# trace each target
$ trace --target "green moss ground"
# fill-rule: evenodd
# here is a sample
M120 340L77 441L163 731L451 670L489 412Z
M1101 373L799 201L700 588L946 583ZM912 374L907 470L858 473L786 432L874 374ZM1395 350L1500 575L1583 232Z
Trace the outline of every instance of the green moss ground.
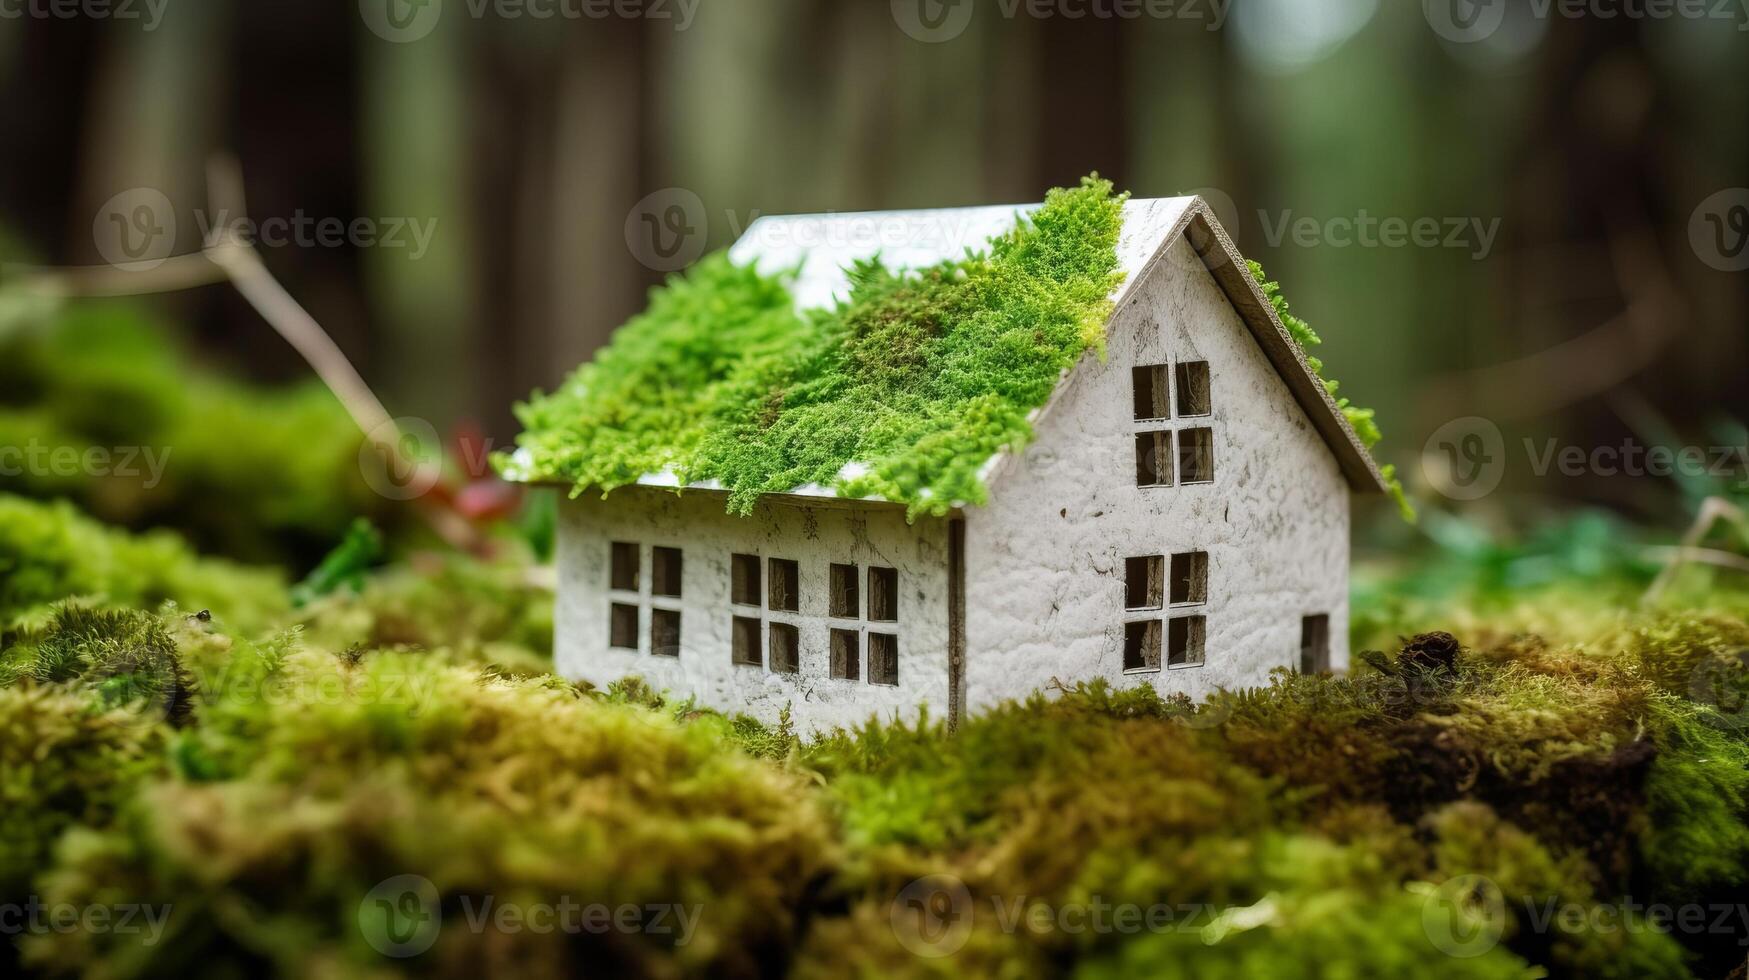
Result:
M1363 639L1452 625L1465 644L1430 635L1361 657L1347 679L1278 676L1269 687L1195 705L1093 686L1053 692L976 717L951 737L937 724L877 724L804 742L786 730L701 711L630 682L612 691L582 691L542 670L548 609L517 565L448 560L425 568L392 567L295 611L285 598L258 624L139 602L182 598L176 580L122 591L79 581L67 591L110 598L27 608L6 632L0 718L0 902L170 904L163 941L110 932L36 932L13 952L36 971L113 976L225 975L570 974L583 970L662 976L1723 976L1742 959L1745 933L1662 929L1630 910L1625 928L1537 926L1550 902L1593 920L1635 903L1731 904L1749 891L1749 725L1743 724L1749 597L1695 572L1657 609L1622 604L1635 581L1575 589L1563 579L1512 596L1393 607L1359 599ZM700 912L684 943L673 933L473 931L466 918L489 895L498 903L679 903ZM369 943L389 925L365 897L378 882L408 873L431 881L443 924L430 947L409 960L382 956ZM916 931L898 898L917 879L958 882L974 911L947 954ZM1063 922L1052 909L1167 908L1173 921L1124 933ZM51 535L31 547L33 566L71 566ZM15 520L65 521L60 509L14 503Z

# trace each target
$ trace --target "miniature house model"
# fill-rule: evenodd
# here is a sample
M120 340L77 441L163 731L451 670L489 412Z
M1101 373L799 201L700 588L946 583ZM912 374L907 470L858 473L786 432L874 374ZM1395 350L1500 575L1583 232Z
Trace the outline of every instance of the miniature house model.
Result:
M1032 415L1034 440L985 464L988 504L908 520L906 507L879 499L842 499L829 488L805 486L763 496L746 518L726 512L723 491L709 483L681 488L670 474L653 474L607 495L588 493L560 502L556 663L561 674L602 685L630 675L703 705L773 721L786 706L802 731L927 712L950 719L1051 686L1102 677L1117 688L1145 685L1193 697L1264 683L1275 668L1315 671L1346 668L1350 493L1383 490L1380 472L1276 315L1208 206L1196 198L1127 201L1117 251L1125 278L1114 294L1103 357L1091 350L1061 378L1048 402ZM730 252L734 262L800 270L793 289L798 306L821 307L846 291L846 267L878 253L891 268L916 268L953 258L1012 227L1019 207L761 218Z

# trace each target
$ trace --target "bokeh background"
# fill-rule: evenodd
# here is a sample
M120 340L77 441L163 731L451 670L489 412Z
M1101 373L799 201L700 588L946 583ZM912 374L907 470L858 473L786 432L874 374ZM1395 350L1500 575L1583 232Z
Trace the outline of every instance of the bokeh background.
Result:
M1674 534L1709 494L1748 496L1749 462L1722 474L1642 477L1535 467L1546 446L1686 445L1743 449L1749 409L1749 254L1749 14L1740 4L1687 6L1668 16L1603 16L1622 7L1602 0L1580 17L1532 0L1183 0L1177 3L981 0L667 0L614 7L577 0L338 0L165 0L58 15L20 0L0 21L0 249L15 287L34 267L102 265L108 202L142 187L160 191L176 210L176 252L199 249L213 155L235 155L254 221L303 217L431 230L423 248L350 240L263 247L266 266L332 335L392 412L502 448L516 433L511 405L586 359L662 279L677 247L638 236L679 230L681 258L728 244L758 214L1026 202L1094 170L1141 197L1204 192L1326 341L1320 353L1347 395L1380 411L1382 459L1397 464L1431 524L1407 531L1383 503L1363 514L1364 543L1385 549L1445 528L1444 517L1522 529L1583 506ZM281 512L227 518L197 493L173 507L119 490L84 492L81 503L111 521L182 524L205 547L249 557L285 552L306 563L326 550L357 498L312 517L271 438L250 433L252 417L289 425L283 405L220 413L195 404L184 409L245 459L212 492L283 496ZM146 319L180 345L165 369L260 386L307 382L310 369L232 289L212 285L105 304L103 316ZM0 420L44 411L44 392L58 392L93 440L131 414L128 387L43 382L72 358L140 362L113 333L94 327L58 348L47 339L90 307L18 301L0 270L0 331L36 329L30 354L0 355ZM1501 487L1477 500L1453 501L1428 484L1422 461L1432 433L1474 416L1501 430ZM1383 242L1352 229L1380 219L1435 222L1437 245ZM251 540L262 524L297 530L288 543Z

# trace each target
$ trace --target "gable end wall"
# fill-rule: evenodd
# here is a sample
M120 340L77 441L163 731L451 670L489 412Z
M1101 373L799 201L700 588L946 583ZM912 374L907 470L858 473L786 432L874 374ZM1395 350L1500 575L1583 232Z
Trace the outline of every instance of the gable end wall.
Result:
M1054 677L1068 683L1102 676L1119 689L1142 685L1199 698L1217 689L1264 685L1272 668L1298 665L1302 615L1329 614L1331 665L1346 668L1350 490L1331 452L1187 241L1174 241L1114 316L1103 362L1090 353L1073 371L1035 422L1036 438L1024 453L1006 458L992 477L989 507L967 510L966 700L971 712L1046 687ZM1209 553L1208 601L1202 609L1167 609L1157 616L1201 612L1208 617L1205 665L1147 673L1124 672L1124 622L1150 616L1124 611L1125 558L1199 550ZM1212 418L1157 426L1133 422L1132 366L1205 359L1212 373ZM1206 424L1214 430L1215 482L1205 485L1138 488L1135 476L1135 432Z

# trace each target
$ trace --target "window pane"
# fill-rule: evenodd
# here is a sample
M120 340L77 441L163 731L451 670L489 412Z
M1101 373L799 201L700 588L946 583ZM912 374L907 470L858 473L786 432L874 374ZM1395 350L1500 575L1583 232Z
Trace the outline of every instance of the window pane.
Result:
M1301 674L1311 675L1327 673L1330 669L1329 630L1329 616L1321 614L1303 617L1302 622L1300 669Z
M1184 484L1197 484L1214 482L1214 470L1212 428L1192 428L1179 431L1179 464L1180 482Z
M897 686L898 682L898 637L890 634L870 633L868 637L869 645L869 683L874 684Z
M1202 603L1207 601L1208 555L1204 552L1173 554L1171 568L1171 603L1176 604Z
M1170 405L1168 397L1168 373L1165 365L1136 366L1132 370L1134 409L1134 419L1139 420L1155 420L1170 418Z
M830 568L830 615L839 618L856 618L860 616L859 602L858 573L855 565L841 564L832 564Z
M799 634L796 626L782 623L773 623L769 625L770 668L773 672L794 673L799 670Z
M1205 361L1179 362L1177 366L1177 407L1179 417L1206 416L1211 414L1211 400L1209 364Z
M1131 609L1159 608L1162 603L1164 562L1162 556L1148 556L1126 558L1126 608Z
M761 562L759 557L752 555L734 554L731 559L732 563L732 602L736 604L757 606L761 604Z
M760 666L763 662L763 652L761 648L761 623L759 619L746 617L734 617L732 623L732 655L734 664Z
M831 677L836 679L857 680L860 675L860 635L856 630L833 629L831 633Z
M896 622L898 618L898 584L896 568L870 567L868 574L869 584L868 615L869 621L882 622Z
M1170 619L1168 626L1168 664L1172 667L1201 665L1204 661L1204 644L1206 629L1206 619L1200 615Z
M652 551L652 595L679 598L682 594L681 586L682 556L680 548L654 547Z
M1144 621L1125 624L1124 670L1129 671L1156 670L1160 669L1160 655L1161 649L1159 620Z
M638 645L638 628L639 610L637 606L618 603L612 603L610 609L610 646L615 648L636 650Z
M610 585L613 590L636 592L639 588L639 547L636 543L613 542L611 546L611 572Z
M651 655L677 657L680 653L680 629L681 615L679 611L656 608L652 610L651 627Z
M1137 485L1142 487L1167 486L1173 484L1172 433L1167 431L1140 433L1136 434L1136 463Z
M797 561L778 559L770 559L769 606L770 610L795 612L799 610L799 567Z

